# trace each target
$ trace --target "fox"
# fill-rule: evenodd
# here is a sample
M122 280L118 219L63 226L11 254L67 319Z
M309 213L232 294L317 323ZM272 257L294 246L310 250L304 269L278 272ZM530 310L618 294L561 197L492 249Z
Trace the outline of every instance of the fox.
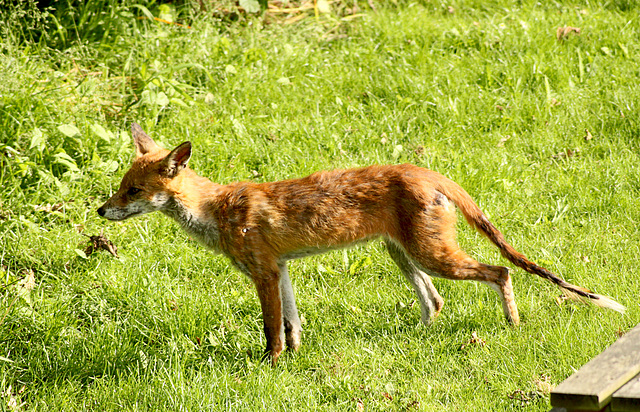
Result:
M262 183L244 181L221 185L201 176L187 166L192 154L192 143L187 141L170 150L161 147L134 122L131 128L136 154L130 168L124 175L118 190L97 210L98 215L112 221L120 221L158 210L176 221L186 233L213 251L223 255L255 285L262 312L266 347L264 356L275 365L286 344L288 350L297 351L301 344L302 327L287 267L287 261L382 238L391 257L418 297L422 323L429 326L442 310L444 301L434 286L431 277L455 280L473 280L487 285L498 293L507 322L517 327L520 320L508 267L480 263L461 250L456 241L456 208L460 211L470 226L483 235L498 248L502 256L514 265L555 284L569 297L623 313L626 308L612 299L571 283L531 261L511 246L461 186L439 173L410 164L370 166L343 170L321 171L302 178Z

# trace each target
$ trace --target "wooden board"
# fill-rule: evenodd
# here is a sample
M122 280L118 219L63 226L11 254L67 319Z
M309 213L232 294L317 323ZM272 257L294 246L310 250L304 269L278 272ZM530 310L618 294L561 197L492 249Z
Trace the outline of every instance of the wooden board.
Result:
M552 406L589 411L599 411L610 402L614 393L636 375L640 372L640 324L619 339L604 351L586 364L552 391L550 399Z
M623 412L640 411L640 373L628 382L621 388L613 394L611 402L611 412Z

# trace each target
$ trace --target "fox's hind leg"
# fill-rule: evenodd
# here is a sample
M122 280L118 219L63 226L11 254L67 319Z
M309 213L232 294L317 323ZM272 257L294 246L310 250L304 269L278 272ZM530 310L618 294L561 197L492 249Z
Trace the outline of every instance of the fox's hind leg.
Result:
M412 285L417 295L420 302L421 312L421 320L425 325L429 325L432 321L440 312L445 302L432 283L430 277L425 273L419 270L418 268L406 254L402 247L390 240L385 240L389 254L398 266L405 277Z
M519 316L516 304L509 272L506 267L489 265L478 262L468 256L455 245L455 250L452 246L444 247L440 243L422 250L418 253L412 251L411 256L416 266L433 276L456 280L474 280L488 285L498 293L501 299L504 314L508 322L515 325L519 325Z
M498 276L498 280L494 282L489 281L487 282L482 281L480 282L485 283L493 289L500 295L505 316L508 322L517 326L519 323L519 316L514 294L510 275L507 267L483 265L501 273Z
M509 272L506 267L483 264L470 257L460 249L456 241L455 225L456 217L455 206L442 194L436 192L435 200L420 211L410 216L411 222L408 226L411 230L404 231L397 240L403 247L417 267L430 275L455 280L474 280L488 285L498 293L501 299L504 313L507 321L515 325L519 324L519 317Z

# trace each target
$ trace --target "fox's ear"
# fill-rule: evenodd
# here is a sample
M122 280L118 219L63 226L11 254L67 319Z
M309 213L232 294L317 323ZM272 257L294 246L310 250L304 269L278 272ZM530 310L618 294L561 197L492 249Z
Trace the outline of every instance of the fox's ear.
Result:
M143 130L140 125L134 122L131 127L132 135L136 149L136 157L140 157L145 154L160 149L160 148Z
M172 178L176 176L180 171L187 167L188 162L191 156L191 142L188 141L181 144L177 147L164 159L165 165L165 172L168 178Z

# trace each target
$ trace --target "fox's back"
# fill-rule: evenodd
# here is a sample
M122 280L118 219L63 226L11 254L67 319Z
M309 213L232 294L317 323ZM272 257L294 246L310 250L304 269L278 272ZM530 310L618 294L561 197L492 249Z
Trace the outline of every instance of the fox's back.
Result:
M275 233L279 234L280 242L285 249L311 244L321 247L331 239L330 243L346 244L362 239L396 234L403 217L418 212L417 208L430 203L435 198L436 193L429 181L436 178L435 173L412 165L395 165L391 166L370 166L364 168L318 172L303 178L259 184L256 188L265 194L265 204L272 209L268 214L272 217L277 216L270 223Z

